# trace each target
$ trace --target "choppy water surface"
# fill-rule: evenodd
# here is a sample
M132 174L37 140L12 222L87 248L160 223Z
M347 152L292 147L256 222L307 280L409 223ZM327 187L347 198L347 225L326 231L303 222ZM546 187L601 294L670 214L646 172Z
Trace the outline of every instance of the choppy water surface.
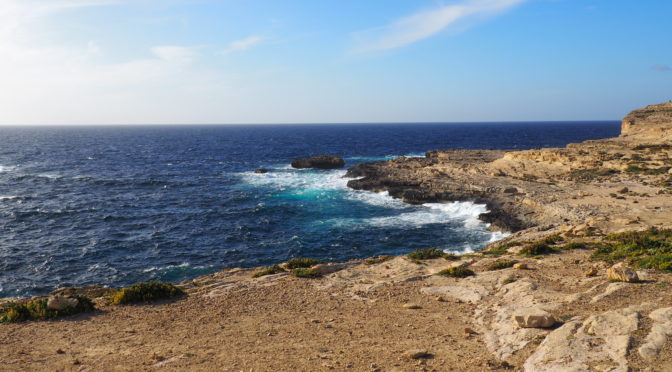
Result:
M238 126L129 127L39 127L23 128L0 127L0 297L43 294L59 286L97 284L117 286L150 279L177 281L216 271L224 267L269 265L295 257L314 257L327 260L343 260L383 254L401 254L414 249L431 246L459 252L478 249L499 236L492 233L476 218L486 207L469 203L406 205L386 195L347 189L345 171L293 170L288 165L292 158L325 153L343 156L349 166L366 161L387 159L402 155L422 156L425 150L441 148L530 148L562 146L570 142L615 136L619 129L617 122L566 123L408 124ZM257 175L252 170L263 167L271 172Z

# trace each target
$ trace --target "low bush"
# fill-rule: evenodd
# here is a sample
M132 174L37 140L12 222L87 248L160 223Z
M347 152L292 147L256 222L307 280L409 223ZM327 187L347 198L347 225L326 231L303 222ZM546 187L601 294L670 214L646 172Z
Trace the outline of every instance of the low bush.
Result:
M368 258L363 262L367 265L372 265L377 264L388 261L393 259L393 257L388 255L379 255L381 256Z
M45 320L68 316L80 313L94 311L94 306L92 302L89 298L82 296L71 296L78 301L76 306L67 308L61 310L49 309L47 306L48 298L38 298L23 302L0 304L0 323L9 323L20 322L30 320Z
M434 248L428 248L424 249L416 250L407 254L408 259L417 260L433 259L440 258L445 256L445 254L442 250Z
M278 265L274 265L269 267L268 267L261 270L255 273L253 276L255 278L286 272L287 271L280 266Z
M512 267L519 261L511 260L506 260L504 261L498 261L493 263L488 266L487 270L492 271L496 270L500 270Z
M440 271L435 275L458 278L462 278L475 275L475 273L470 269L465 267L459 266L454 266Z
M304 278L316 278L321 277L321 274L320 274L313 269L309 268L299 268L292 270L291 274L295 276L295 277Z
M321 263L321 261L311 258L296 258L289 260L286 265L285 265L287 269L308 268L317 264Z
M184 291L172 284L153 281L154 282L147 282L139 283L123 288L111 295L110 299L110 303L116 305L144 302L149 302L163 299L167 299L183 295Z
M537 242L528 245L522 248L519 254L525 256L536 256L548 254L555 252L556 251L547 244L543 242Z

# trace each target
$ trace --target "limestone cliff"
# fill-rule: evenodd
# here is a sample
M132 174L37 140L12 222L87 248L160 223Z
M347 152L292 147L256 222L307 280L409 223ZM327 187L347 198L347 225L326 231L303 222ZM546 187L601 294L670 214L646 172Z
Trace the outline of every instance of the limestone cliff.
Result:
M630 113L622 120L621 137L636 137L659 140L669 139L672 135L672 101L666 103L651 105L641 109L635 110Z

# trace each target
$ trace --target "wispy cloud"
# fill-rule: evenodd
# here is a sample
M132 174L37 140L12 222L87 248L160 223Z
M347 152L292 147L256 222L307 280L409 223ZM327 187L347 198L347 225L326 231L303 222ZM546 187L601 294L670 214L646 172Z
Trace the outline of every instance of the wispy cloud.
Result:
M652 66L652 69L658 71L672 71L672 66L665 65L659 64L655 64L657 65Z
M391 49L400 47L428 38L462 21L472 20L482 17L496 15L522 3L527 0L468 0L457 4L447 5L432 9L418 12L400 19L386 26L354 33L359 45L354 49L357 51L373 51Z
M194 47L180 46L156 46L151 49L152 53L159 58L164 61L170 62L174 62L180 64L189 64L197 57L197 53Z
M247 50L256 45L264 41L264 38L259 36L253 35L246 38L239 40L234 41L229 44L227 48L223 52L223 54L228 54L234 52Z

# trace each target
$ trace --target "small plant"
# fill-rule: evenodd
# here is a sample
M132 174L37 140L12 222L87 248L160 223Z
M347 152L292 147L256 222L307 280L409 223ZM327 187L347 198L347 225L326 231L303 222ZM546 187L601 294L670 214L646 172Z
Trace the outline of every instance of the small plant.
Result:
M407 254L407 257L412 260L419 260L434 259L444 257L445 253L442 250L434 248L427 248L425 249L416 250Z
M295 276L295 277L304 278L317 278L323 276L314 270L315 269L309 268L297 268L293 270L292 270L291 274Z
M92 302L89 298L82 296L71 296L77 300L77 305L73 307L69 307L61 310L49 309L47 306L48 298L37 298L29 301L18 303L9 303L0 305L0 323L12 323L30 320L46 320L95 310Z
M253 276L255 278L264 277L262 276L272 275L285 272L287 271L280 266L278 265L274 265L269 267L265 268L260 271L256 272Z
M522 248L519 254L525 256L536 256L548 254L553 253L554 249L547 244L543 242L537 242L526 246Z
M507 278L503 280L502 284L505 285L518 281L517 280L515 277L507 277Z
M465 267L459 266L454 266L440 271L435 275L457 278L462 278L472 276L476 274L470 269Z
M296 258L289 260L285 265L287 269L308 268L317 264L321 263L321 261L311 258Z
M388 261L393 259L393 257L388 255L379 255L381 256L368 258L363 262L367 265L372 265L377 264Z
M579 242L570 242L558 247L558 249L563 250L583 249L585 249L589 247L589 243Z
M500 270L512 267L519 261L511 260L506 260L504 261L498 261L493 263L488 266L487 270L492 271L496 270Z
M552 245L556 244L565 240L562 236L555 234L554 234L543 239L542 242L548 245Z
M148 282L138 283L121 289L110 296L110 303L116 305L144 302L148 302L175 297L184 294L184 291L172 284L153 281L154 282Z
M451 261L455 261L460 259L460 256L450 253L445 253L443 257L446 260Z

